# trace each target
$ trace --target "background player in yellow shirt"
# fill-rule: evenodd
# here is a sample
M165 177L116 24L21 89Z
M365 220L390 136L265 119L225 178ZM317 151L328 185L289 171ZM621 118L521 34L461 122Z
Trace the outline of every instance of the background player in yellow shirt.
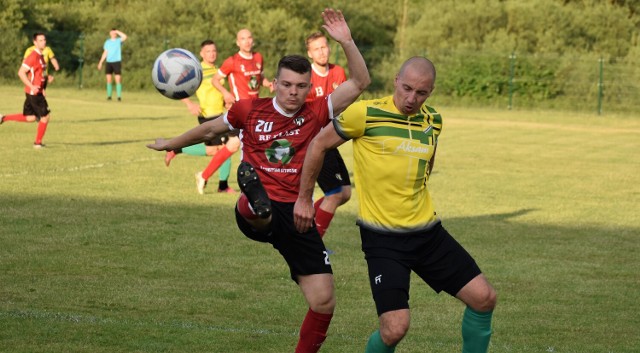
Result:
M46 65L47 63L47 67L44 73L44 78L45 80L43 84L43 94L46 94L46 90L47 84L53 82L54 76L49 73L49 64L50 62L56 72L60 70L59 64L52 49L47 45L42 52ZM26 59L36 47L32 46L27 48L22 59Z
M240 142L237 133L232 132L218 136L212 141L166 152L165 163L168 167L173 158L180 153L199 156L213 156L207 167L202 172L197 172L195 176L198 193L203 194L209 178L219 169L219 183L218 192L231 193L235 192L228 184L231 167L231 155L239 150ZM203 79L201 84L196 93L198 104L188 98L182 99L191 113L197 117L200 124L219 117L226 111L222 93L212 84L212 80L218 69L215 64L217 57L217 47L213 40L207 39L202 42L200 55L202 59Z
M354 103L314 138L307 151L301 177L299 197L294 207L294 221L300 233L312 226L314 210L312 200L315 181L320 171L325 152L349 140L353 140L355 178L358 189L359 212L357 223L360 228L362 247L368 267L371 290L379 318L379 329L370 336L365 353L391 353L409 330L409 284L412 270L436 292L444 291L462 301L466 306L462 323L463 353L487 353L491 332L492 313L496 303L496 293L480 270L474 259L443 227L435 212L427 186L427 182L434 164L438 137L442 127L442 119L436 110L424 103L433 91L436 75L435 68L429 59L414 56L403 64L395 79L395 90L392 96Z

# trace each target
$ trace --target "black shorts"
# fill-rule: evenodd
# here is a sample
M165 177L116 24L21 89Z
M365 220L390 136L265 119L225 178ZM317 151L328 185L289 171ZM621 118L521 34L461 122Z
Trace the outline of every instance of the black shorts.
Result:
M121 73L121 62L106 62L105 71L106 74L113 74L120 75Z
M342 186L349 185L351 184L348 171L344 162L337 148L326 151L322 168L318 177L317 182L326 196L340 191Z
M467 251L438 223L428 230L419 232L400 234L392 234L375 231L361 227L362 249L365 254L369 272L370 284L378 315L389 311L409 308L410 273L413 271L438 293L442 291L454 296L468 283L482 272L475 261Z
M34 115L36 116L36 120L40 121L41 118L50 115L50 110L48 104L44 95L41 94L37 95L24 94L26 95L26 97L23 108L23 115L27 116Z
M230 136L238 136L238 130L234 130L227 133L220 135L218 135L211 140L203 142L208 146L217 146L226 144L228 141ZM208 117L198 116L198 124L202 124L208 121L215 120L223 115L219 115L215 116Z
M240 215L236 206L236 221L239 228L245 236L256 241L269 243L278 250L288 264L292 279L297 282L297 276L327 273L331 274L332 270L328 253L315 226L305 233L298 233L293 222L293 211L294 203L284 203L271 200L272 212L271 229L267 232L258 232Z

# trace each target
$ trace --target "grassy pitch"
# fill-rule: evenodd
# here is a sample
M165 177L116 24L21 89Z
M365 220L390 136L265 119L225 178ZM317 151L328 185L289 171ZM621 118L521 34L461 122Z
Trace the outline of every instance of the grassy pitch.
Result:
M32 149L36 125L6 122L0 130L0 352L293 352L298 329L307 308L283 261L272 247L247 240L235 227L233 208L236 196L216 193L215 175L205 195L196 193L194 173L205 168L208 158L180 156L166 169L162 154L144 147L156 137L171 137L196 125L182 103L168 100L155 92L124 94L123 103L105 101L104 92L58 88L54 85L48 90L52 119L45 138L47 149ZM542 111L475 110L436 106L443 114L444 126L430 187L444 225L474 256L499 293L490 352L637 352L640 320L635 312L640 293L640 116L601 116ZM363 352L368 335L378 326L355 222L357 185L353 200L340 209L324 240L332 251L338 304L323 352ZM411 289L412 327L396 352L459 352L462 304L444 294L437 295L415 277ZM20 112L24 97L19 86L0 87L0 113ZM341 148L350 168L350 143ZM232 172L231 186L238 189Z

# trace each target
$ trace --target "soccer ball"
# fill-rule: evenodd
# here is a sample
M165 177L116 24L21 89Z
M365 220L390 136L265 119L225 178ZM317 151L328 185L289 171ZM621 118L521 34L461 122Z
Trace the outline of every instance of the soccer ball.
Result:
M155 87L160 93L169 98L178 100L192 96L200 86L203 76L201 64L193 54L187 50L179 48L172 48L160 54L155 61L152 71L152 80Z

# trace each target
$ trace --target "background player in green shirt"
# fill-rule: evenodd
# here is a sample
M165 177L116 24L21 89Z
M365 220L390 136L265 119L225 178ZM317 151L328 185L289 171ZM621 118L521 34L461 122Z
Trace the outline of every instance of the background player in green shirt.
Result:
M409 288L411 271L415 273L437 292L444 291L466 304L462 323L463 353L487 353L491 332L491 320L496 301L496 293L470 255L443 227L435 211L426 185L434 163L438 137L442 127L442 117L424 101L433 93L436 71L431 61L421 57L413 57L404 63L396 76L393 96L354 103L314 138L307 151L301 177L299 197L294 208L294 221L300 233L312 226L314 211L312 198L315 181L320 171L325 152L353 139L355 179L358 190L359 211L357 223L360 228L362 247L368 267L371 290L379 318L380 328L370 336L365 353L391 353L409 330Z

